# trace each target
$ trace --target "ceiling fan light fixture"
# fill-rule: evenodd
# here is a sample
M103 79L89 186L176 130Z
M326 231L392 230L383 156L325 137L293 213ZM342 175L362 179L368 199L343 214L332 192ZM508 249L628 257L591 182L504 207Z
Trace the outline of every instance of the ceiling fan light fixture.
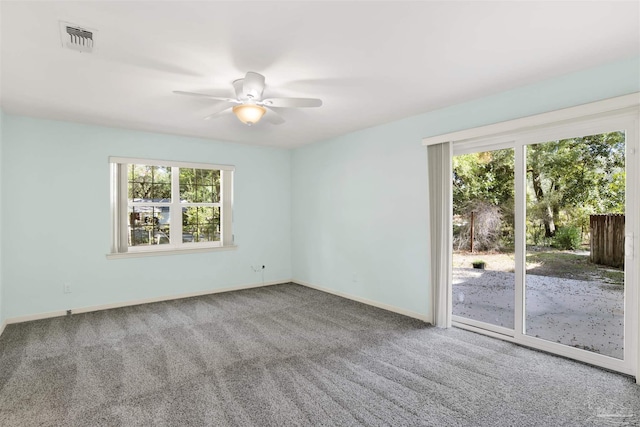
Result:
M233 112L240 121L250 126L258 122L262 118L266 111L264 107L258 105L252 104L240 104L242 105L237 105L232 108Z
M207 120L218 116L218 115L231 109L238 119L249 126L259 122L268 110L270 111L265 120L274 125L284 124L285 120L275 111L279 108L303 108L318 107L322 106L322 100L314 98L263 98L263 94L265 87L265 77L259 73L253 72L247 72L244 78L235 80L233 84L235 92L235 98L231 98L224 96L220 96L204 93L177 91L173 92L177 94L208 98L217 101L225 102L220 109L204 118ZM271 109L272 106L277 109L275 110Z

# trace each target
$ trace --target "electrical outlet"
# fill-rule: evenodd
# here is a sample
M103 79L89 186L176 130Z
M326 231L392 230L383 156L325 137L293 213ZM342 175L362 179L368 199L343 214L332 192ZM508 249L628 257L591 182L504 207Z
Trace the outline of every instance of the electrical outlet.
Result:
M63 293L71 293L71 285L68 283L64 283L63 286Z

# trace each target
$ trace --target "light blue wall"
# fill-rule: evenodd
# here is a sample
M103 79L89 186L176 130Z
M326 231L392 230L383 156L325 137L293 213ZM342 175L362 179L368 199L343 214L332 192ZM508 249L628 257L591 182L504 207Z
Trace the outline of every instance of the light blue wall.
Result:
M290 278L430 317L426 149L420 145L423 137L493 123L639 91L640 59L635 58L383 125L289 151L5 115L0 115L0 207L0 316L7 318L257 283L262 279L249 266L266 264L265 281L284 281ZM104 257L109 249L109 182L107 157L112 155L232 164L236 166L234 230L239 249L235 251L128 259L108 260ZM63 294L62 286L67 281L72 287L71 294Z
M413 312L430 318L429 249L426 149L421 144L422 138L545 112L640 91L640 58L635 58L569 75L481 99L364 130L296 149L292 157L292 253L293 279Z
M266 265L264 281L288 281L291 277L290 228L290 151L69 123L35 119L5 114L3 124L3 162L2 179L4 183L2 228L5 313L6 318L84 307L261 283L261 274L252 271L251 265ZM234 203L234 232L238 250L142 258L107 260L105 256L109 250L109 156L121 156L236 165ZM72 293L63 294L64 282L71 284Z
M3 163L2 157L3 147L3 125L4 115L1 109L0 112L0 324L1 326L5 318L4 315L4 303L3 280L4 271L3 270L3 259L2 255L3 253L2 248L4 244L4 240L2 224L2 201L3 197L2 186L2 177L4 168Z

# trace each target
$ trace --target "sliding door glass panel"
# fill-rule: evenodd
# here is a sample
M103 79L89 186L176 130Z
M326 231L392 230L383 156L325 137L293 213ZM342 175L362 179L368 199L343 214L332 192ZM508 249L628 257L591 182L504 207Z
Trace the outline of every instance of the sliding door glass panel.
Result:
M459 317L510 329L514 329L514 292L515 288L514 261L514 150L510 148L453 156L453 163L453 308L453 315Z
M623 360L624 338L624 275L625 197L625 132L611 132L582 137L552 141L526 146L526 234L525 333L531 336Z

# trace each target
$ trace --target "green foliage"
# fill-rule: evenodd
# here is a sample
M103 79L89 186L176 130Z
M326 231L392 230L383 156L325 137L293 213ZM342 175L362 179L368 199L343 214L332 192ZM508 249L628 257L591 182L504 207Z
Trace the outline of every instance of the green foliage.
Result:
M180 168L180 199L182 202L197 203L216 203L220 201L220 171L216 170L197 169L189 168ZM220 222L220 208L216 207L197 207L191 206L187 208L183 208L183 239L192 239L194 242L219 240Z
M128 195L129 199L141 199L158 201L164 199L171 199L171 167L130 164L128 170Z
M137 165L128 166L128 199L138 202L171 202L172 167ZM220 203L220 170L186 168L179 168L179 198L181 203ZM214 241L220 239L220 208L211 206L182 206L182 239L186 242ZM133 244L168 243L169 228L168 215L159 207L142 206L133 208L130 213L131 217L130 222L133 228L131 237ZM175 167L172 172L178 172Z
M549 245L559 228L574 227L581 237L589 232L589 216L593 214L614 213L623 213L625 206L625 132L612 132L533 144L526 147L526 199L527 243L537 245ZM469 214L479 202L498 207L501 218L499 247L503 248L513 245L514 225L514 149L502 149L493 151L460 155L453 158L453 210L456 227L454 235L458 246L465 247L463 240L470 220Z
M496 206L513 205L514 193L514 185L513 181L514 161L513 149L504 149L488 152L484 152L461 155L453 157L453 194L454 214L463 214L471 200L481 200Z
M624 153L625 145L624 132L613 132L534 144L527 147L527 219L532 228L544 227L544 237L548 238L554 236L556 225L571 225L583 231L587 231L589 226L589 215L599 213L624 213L625 197L625 162ZM532 240L539 240L539 229L531 233Z
M555 248L567 250L575 250L580 246L581 242L581 234L580 230L576 227L571 226L567 226L559 229L553 238L553 244L552 244Z
M185 201L193 203L214 203L219 202L220 188L220 171L216 170L197 169L189 168L180 168L180 197L181 201Z
M183 209L183 233L189 233L194 242L205 241L212 241L219 240L220 218L220 209L217 207L189 207ZM183 239L186 237L183 234Z
M481 250L495 250L513 245L514 215L514 149L503 149L487 152L483 152L454 156L453 161L453 207L454 217L459 218L460 224L456 224L454 231L454 244L460 249L467 249L470 245L470 220L471 212L475 212L474 237L474 249Z

